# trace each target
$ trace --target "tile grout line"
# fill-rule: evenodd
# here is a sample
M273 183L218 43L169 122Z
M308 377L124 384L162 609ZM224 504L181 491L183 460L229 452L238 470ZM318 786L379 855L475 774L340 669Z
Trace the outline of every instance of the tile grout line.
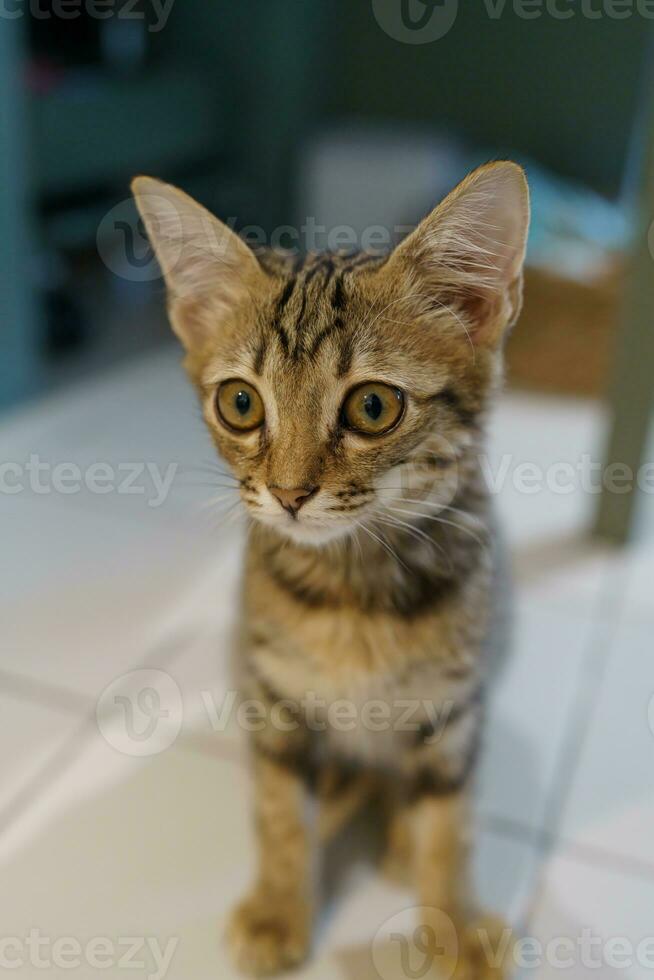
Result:
M654 863L641 861L623 854L592 845L585 844L566 837L558 836L543 828L533 828L522 822L496 814L489 814L480 817L477 822L477 826L507 840L517 840L539 852L544 853L558 844L573 859L593 867L600 865L607 869L649 881L654 881Z
M86 745L86 737L96 725L96 717L94 711L83 718L75 731L50 757L45 760L36 774L0 811L0 838L20 819L29 806L33 805L43 794L45 790L69 765L80 753L82 740Z
M497 814L478 815L478 826L504 837L518 839L542 854L550 853L557 842L564 844L570 853L574 852L578 860L591 863L595 861L631 874L647 877L654 876L654 866L645 866L613 852L580 844L560 837L543 827L532 827L525 823ZM0 679L3 683L6 693L29 703L50 708L55 707L71 715L86 713L94 707L94 700L69 688L36 681L26 675L0 670ZM200 733L192 730L180 740L180 747L189 753L217 757L213 738L207 739ZM234 755L234 760L241 756L237 751Z
M34 804L43 794L45 790L68 766L80 753L88 743L88 739L98 726L96 709L98 698L90 699L64 688L41 684L21 675L0 672L0 677L5 675L11 683L21 687L21 692L18 696L31 703L44 706L44 695L53 692L68 704L66 710L72 713L70 707L73 701L83 707L84 717L80 712L80 722L74 733L44 762L39 771L24 788L8 801L0 811L0 835L9 830L30 805ZM179 643L183 641L184 628L173 630L173 640L166 655L166 646L170 638L159 643L131 670L163 668L177 657Z
M539 847L543 861L547 861L565 840L560 834L565 810L568 803L597 704L598 696L605 678L620 623L621 614L626 604L626 580L615 582L621 573L617 571L607 570L595 599L587 645L581 660L577 689L577 695L560 749L558 771L561 777L554 780L543 807L542 818L545 827ZM527 920L531 920L533 911L544 892L544 882L541 874L536 886ZM592 680L586 685L582 684L584 676ZM606 614L612 610L612 617Z
M601 866L606 869L653 883L654 879L654 863L644 861L621 854L608 851L602 848L561 837L559 843L565 847L566 856L595 868Z
M53 709L58 709L66 713L78 715L89 709L93 703L91 699L68 687L35 680L27 675L0 669L0 682L2 686L2 693L14 698L36 705Z

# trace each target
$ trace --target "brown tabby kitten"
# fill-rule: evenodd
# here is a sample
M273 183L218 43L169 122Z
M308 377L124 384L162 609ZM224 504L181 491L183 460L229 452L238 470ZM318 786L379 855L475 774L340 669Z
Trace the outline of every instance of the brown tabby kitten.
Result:
M504 975L483 956L467 874L469 786L480 741L493 570L489 508L478 465L484 412L501 376L503 338L520 311L522 270L529 216L528 190L522 169L511 162L484 165L472 174L388 256L312 254L304 259L269 254L258 256L208 212L175 188L143 176L133 183L135 197L168 284L170 320L187 353L186 364L216 446L240 482L241 498L254 521L249 538L244 592L246 644L242 653L245 693L266 705L266 726L252 737L260 868L252 894L236 911L228 934L236 963L247 974L264 976L299 964L309 952L312 916L310 829L304 809L306 787L317 787L330 815L340 799L344 815L357 798L351 787L376 784L393 810L389 828L390 863L409 872L427 923L445 912L458 929L459 949L447 975L472 979Z

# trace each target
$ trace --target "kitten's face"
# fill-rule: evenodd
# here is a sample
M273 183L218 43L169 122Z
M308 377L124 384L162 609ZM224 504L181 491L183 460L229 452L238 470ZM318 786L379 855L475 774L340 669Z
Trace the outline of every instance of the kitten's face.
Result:
M218 449L238 479L243 502L253 518L301 544L320 545L361 528L383 537L384 527L406 521L428 494L431 506L448 504L456 491L457 465L474 441L479 416L499 369L497 349L505 325L514 319L519 308L520 276L527 212L523 178L515 165L496 165L502 168L501 188L513 191L513 198L500 205L508 211L507 229L491 262L480 261L480 243L454 242L457 254L448 256L433 239L446 220L437 212L388 258L323 255L300 261L272 256L256 259L241 242L187 198L159 183L137 191L137 199L171 288L170 316L188 351L187 368L199 392L205 419ZM172 219L194 245L186 261L177 242L173 271L167 250ZM488 197L488 188L472 188L462 195L476 212ZM211 240L206 262L198 261L197 240ZM504 276L499 284L490 280L495 274Z
M205 418L220 452L240 481L242 498L253 518L300 542L320 544L350 532L371 518L393 519L390 507L401 508L407 494L440 485L443 498L451 496L457 456L469 442L473 417L482 405L469 379L478 378L469 344L456 342L452 351L428 341L420 318L402 323L401 302L392 323L383 322L379 312L393 302L384 264L378 260L352 267L352 260L332 256L312 257L296 272L278 270L232 314L232 319L197 367Z

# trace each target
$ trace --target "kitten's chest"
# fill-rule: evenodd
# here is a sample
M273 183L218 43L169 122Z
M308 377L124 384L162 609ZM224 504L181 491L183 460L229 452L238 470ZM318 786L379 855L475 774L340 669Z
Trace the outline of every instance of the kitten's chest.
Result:
M265 641L254 644L252 652L257 668L269 681L275 690L291 698L300 698L310 691L329 701L345 698L351 701L370 697L388 687L388 678L396 679L402 671L403 661L410 660L415 644L407 644L407 638L398 636L393 624L373 622L349 611L331 611L327 614L311 610L291 623L276 610L268 609L262 617L255 617L255 623L264 624Z
M248 604L248 616L252 641L249 652L256 670L277 693L299 701L309 692L328 703L343 699L358 706L375 699L389 700L393 695L404 693L408 696L419 693L420 677L430 683L465 655L465 650L457 642L449 615L445 611L409 620L390 614L368 613L351 606L315 608L303 608L301 604L281 591L270 588L256 590Z
M451 669L455 659L448 655L446 632L433 620L426 632L422 624L397 623L386 617L362 617L350 611L331 611L328 615L313 611L295 622L287 633L277 611L266 618L268 641L254 643L250 650L255 672L281 700L291 701L311 732L322 733L327 752L376 764L392 764L403 746L412 745L424 725L436 730L454 703L464 699L474 682L474 667L467 666L460 677Z

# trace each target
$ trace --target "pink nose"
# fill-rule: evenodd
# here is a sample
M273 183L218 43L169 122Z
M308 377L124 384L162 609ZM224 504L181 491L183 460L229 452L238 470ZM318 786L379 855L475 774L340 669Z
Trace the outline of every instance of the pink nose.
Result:
M317 492L317 487L288 489L272 486L269 489L271 493L279 502L282 507L294 517L297 512L304 503Z

